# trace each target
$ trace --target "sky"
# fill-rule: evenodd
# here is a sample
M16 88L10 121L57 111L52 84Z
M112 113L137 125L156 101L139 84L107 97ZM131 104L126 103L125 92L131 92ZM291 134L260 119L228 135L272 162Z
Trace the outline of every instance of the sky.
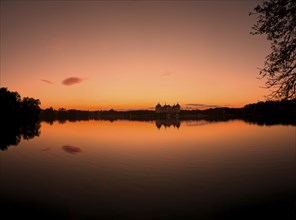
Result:
M145 1L134 1L1 1L1 87L6 87L10 90L19 92L22 97L27 96L40 99L42 108L58 108L91 110L106 109L126 110L131 109L152 109L157 104L180 104L183 109L215 107L238 107L264 100L269 91L264 88L265 80L259 78L259 68L263 66L265 58L270 51L270 46L265 36L254 36L250 34L251 28L256 21L256 16L248 15L261 1Z

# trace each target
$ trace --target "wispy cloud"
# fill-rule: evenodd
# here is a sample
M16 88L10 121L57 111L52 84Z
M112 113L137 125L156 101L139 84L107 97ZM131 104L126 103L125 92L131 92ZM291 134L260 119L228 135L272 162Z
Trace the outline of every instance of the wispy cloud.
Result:
M70 77L65 79L62 81L62 83L63 85L70 86L81 83L83 80L81 78L75 77Z
M41 79L41 81L46 83L49 84L53 84L53 82L45 79Z
M82 150L78 147L73 146L69 145L65 145L61 148L66 152L72 154L74 154L82 152Z
M188 106L186 107L193 108L191 107L196 108L204 109L209 108L219 108L224 107L226 106L214 105L210 105L199 103L190 103L185 105Z

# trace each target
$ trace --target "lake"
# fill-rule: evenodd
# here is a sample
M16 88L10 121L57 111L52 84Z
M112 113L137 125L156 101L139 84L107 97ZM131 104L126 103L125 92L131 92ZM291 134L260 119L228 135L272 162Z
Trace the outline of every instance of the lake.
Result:
M296 195L296 126L288 125L260 125L237 120L210 122L202 120L198 121L181 121L179 125L157 123L153 121L130 121L120 120L112 121L85 121L47 124L41 121L40 136L21 140L17 146L9 146L7 150L0 152L0 187L1 213L12 217L19 216L42 218L81 219L250 219L295 219Z

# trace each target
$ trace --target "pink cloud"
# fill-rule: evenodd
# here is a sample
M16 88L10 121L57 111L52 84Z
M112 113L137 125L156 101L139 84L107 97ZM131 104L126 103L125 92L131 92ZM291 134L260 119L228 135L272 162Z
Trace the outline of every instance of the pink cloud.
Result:
M66 152L72 154L74 154L82 152L82 150L78 147L73 146L69 145L65 145L61 148Z
M63 86L64 85L69 86L83 82L82 81L82 79L77 77L70 77L65 79L62 81Z
M41 81L42 81L49 84L53 84L54 83L50 81L45 79L41 79Z

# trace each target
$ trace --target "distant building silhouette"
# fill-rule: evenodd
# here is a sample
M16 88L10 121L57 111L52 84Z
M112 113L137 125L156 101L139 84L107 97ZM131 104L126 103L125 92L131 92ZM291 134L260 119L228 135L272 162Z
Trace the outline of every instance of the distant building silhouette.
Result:
M166 104L163 106L162 106L158 103L155 107L155 113L158 115L165 115L167 117L171 117L171 116L179 118L177 117L179 117L180 109L180 105L178 103L175 105L171 106Z

